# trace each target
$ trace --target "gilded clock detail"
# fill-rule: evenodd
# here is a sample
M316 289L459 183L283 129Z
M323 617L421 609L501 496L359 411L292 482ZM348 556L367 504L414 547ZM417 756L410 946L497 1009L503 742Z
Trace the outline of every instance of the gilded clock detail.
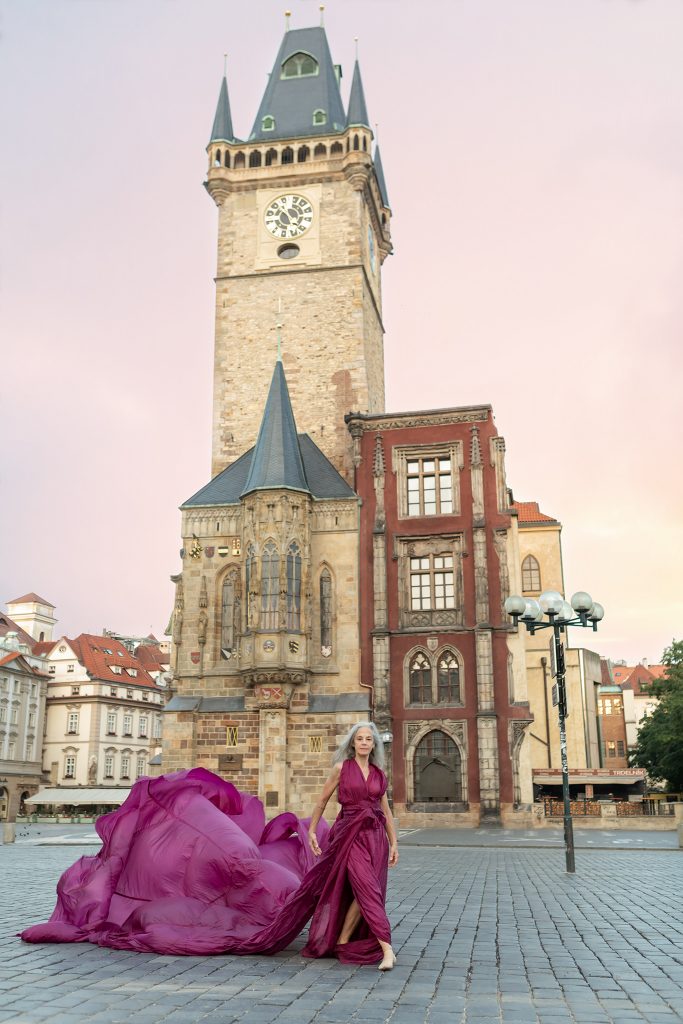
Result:
M313 208L309 200L299 194L285 194L272 201L266 209L264 217L266 229L277 239L293 239L301 236L311 225L313 221Z

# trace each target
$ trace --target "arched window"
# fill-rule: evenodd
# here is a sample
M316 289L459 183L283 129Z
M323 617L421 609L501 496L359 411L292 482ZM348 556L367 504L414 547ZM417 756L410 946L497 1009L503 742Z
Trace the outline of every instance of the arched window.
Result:
M287 630L300 630L301 626L301 554L297 543L292 543L289 547L287 553Z
M294 152L291 147L287 147L282 151L281 158L281 164L292 164L294 161Z
M262 126L261 124L262 131L273 131L275 128L275 118L271 115L265 115L262 119Z
M314 157L322 157L327 155L327 147L321 143L315 146L314 153Z
M367 152L367 138L363 135L362 146L363 150Z
M221 166L221 151L222 150L218 149L215 151L214 162L214 166L219 167Z
M455 703L460 702L461 698L459 667L457 659L452 651L447 651L439 657L437 666L438 703Z
M234 162L234 168L245 168L245 154L241 151L235 155Z
M226 150L224 154L224 166L227 168L231 167L230 166L230 155L229 151Z
M318 109L313 112L313 117L312 122L314 126L324 126L327 122L327 115L325 111L321 109Z
M221 617L221 658L229 659L236 647L239 632L240 618L240 610L239 577L237 571L233 569L223 581L222 592Z
M279 601L279 554L273 542L269 540L264 549L262 559L261 592L261 628L273 630L277 629L279 625L278 619Z
M331 145L330 154L333 155L339 154L343 154L343 146L340 142L336 142Z
M297 156L297 162L306 162L310 154L310 150L307 146L303 146L298 149Z
M423 652L417 652L411 660L409 668L409 681L410 703L432 703L432 673L430 661Z
M282 65L281 78L293 78L310 76L319 74L319 66L317 61L309 54L302 52L298 52L289 57Z
M354 151L360 150L359 149L359 139L358 134L354 135L353 147Z
M541 591L541 580L540 567L536 558L532 555L527 555L522 562L522 592Z
M432 730L423 737L416 749L414 757L415 802L457 803L462 801L462 767L460 754L457 746L453 740L440 730Z
M253 545L249 545L246 555L245 570L245 574L247 609L247 614L246 623L247 629L253 629L255 624L254 603L254 597L252 590L256 581L256 557L255 550Z
M249 167L255 168L261 166L262 160L261 152L259 150L255 150L250 153L249 160Z
M265 166L270 166L277 162L277 149L272 148L267 150L265 156Z
M325 568L320 575L320 634L321 652L324 657L329 657L332 652L332 579L330 571Z

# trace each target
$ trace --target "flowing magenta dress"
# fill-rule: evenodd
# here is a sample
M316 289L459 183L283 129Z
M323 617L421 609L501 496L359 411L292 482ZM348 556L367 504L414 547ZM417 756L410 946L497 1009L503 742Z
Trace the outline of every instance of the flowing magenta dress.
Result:
M314 859L307 842L308 823L286 812L266 824L262 803L201 767L135 783L124 805L95 823L103 844L98 855L83 857L63 873L57 887L58 901L48 923L27 928L20 936L27 942L89 942L115 948L173 954L273 954L288 946L312 917L304 957L336 956L345 963L375 963L382 957L378 939L390 943L390 927L384 908L387 880L388 844L380 802L388 784L385 775L372 764L367 783L355 759L343 762L338 789L341 810L331 830L323 820L317 830L323 854ZM335 944L348 908L355 894L363 916L351 942L340 947Z

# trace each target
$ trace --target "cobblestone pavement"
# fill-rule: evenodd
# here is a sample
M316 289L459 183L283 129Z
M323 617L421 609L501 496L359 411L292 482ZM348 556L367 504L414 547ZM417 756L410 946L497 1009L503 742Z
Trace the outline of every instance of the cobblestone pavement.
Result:
M128 953L84 945L25 945L14 936L19 927L45 919L53 907L55 878L81 852L77 849L16 844L0 848L0 1022L61 1024L134 1022L138 1024L271 1024L343 1024L349 1022L408 1024L611 1024L641 1021L661 1024L683 1021L683 851L585 850L577 858L577 874L566 875L562 850L403 846L399 867L390 874L389 910L399 962L393 972L383 975L374 968L345 967L332 960L304 961L300 955L303 938L277 957L181 957Z

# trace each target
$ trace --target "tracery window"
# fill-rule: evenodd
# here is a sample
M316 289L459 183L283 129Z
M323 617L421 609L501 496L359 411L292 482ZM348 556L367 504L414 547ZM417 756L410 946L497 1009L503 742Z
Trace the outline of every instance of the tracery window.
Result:
M267 630L274 630L278 628L279 592L279 577L280 557L274 543L270 540L265 546L262 557L261 594L261 628Z
M287 630L300 630L301 626L301 554L297 543L292 543L289 547L287 553Z
M411 610L434 609L455 609L455 593L453 563L453 556L448 554L410 557L410 578Z
M247 550L245 565L245 578L246 588L247 610L246 625L247 629L254 629L254 610L252 588L255 584L256 580L256 555L254 546L250 544Z
M523 592L541 591L541 581L540 566L538 560L532 555L527 555L522 562L522 588Z
M321 652L324 657L329 657L332 650L332 579L330 571L325 568L320 575L320 634Z
M232 570L226 577L223 583L221 599L221 657L225 659L230 658L237 645L237 640L239 629L241 602L239 592L239 580L237 570Z
M293 78L317 75L319 72L319 66L317 61L309 54L302 52L298 52L289 57L282 66L281 78Z
M430 661L423 652L417 652L411 660L409 670L410 703L432 703L432 671Z
M456 656L450 651L446 651L439 658L437 665L437 695L438 703L451 703L460 701L460 679L459 666Z
M423 737L416 749L414 757L414 778L415 800L421 802L453 803L462 801L462 764L459 750L455 742L441 730L432 730Z

